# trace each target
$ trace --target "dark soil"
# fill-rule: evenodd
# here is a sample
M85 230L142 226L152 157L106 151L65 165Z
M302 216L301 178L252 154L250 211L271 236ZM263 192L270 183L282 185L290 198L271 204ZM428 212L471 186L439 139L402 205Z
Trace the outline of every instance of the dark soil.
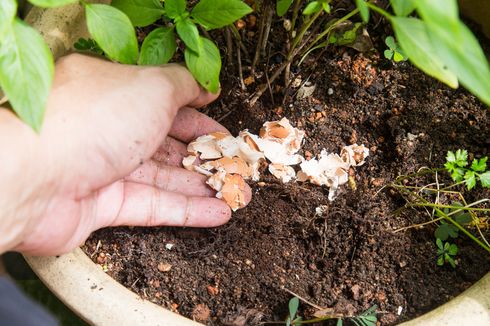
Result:
M386 33L382 24L370 32L377 50L362 54L347 48L331 48L318 59L313 56L300 67L293 67L294 79L308 80L317 87L313 95L302 99L295 96L297 88L290 89L283 106L283 87L273 86L273 99L268 91L253 108L245 103L258 84L253 84L245 91L240 90L236 64L229 65L223 70L222 95L216 103L205 109L206 113L218 120L234 134L245 128L257 133L263 122L286 117L296 126L306 130L307 136L303 149L317 154L322 148L338 152L343 145L364 143L371 151L366 164L356 169L354 176L355 185L345 185L334 202L329 202L327 189L308 184L295 183L283 184L266 174L261 185L252 184L254 198L248 207L235 213L229 224L212 229L152 228L123 228L102 230L94 234L83 249L98 263L105 266L111 276L144 298L184 315L210 325L254 325L262 321L284 320L291 295L287 289L320 306L333 308L335 312L354 315L377 303L381 324L389 325L418 316L449 300L467 288L490 270L490 255L462 235L455 241L460 249L457 268L436 266L435 226L395 233L394 229L429 220L425 210L406 210L399 214L393 213L406 203L398 194L388 189L381 189L399 175L414 172L423 167L442 167L447 151L465 147L472 156L490 156L490 111L464 89L452 90L426 76L408 63L392 64L380 55L384 49L381 38ZM268 75L281 63L280 45L271 45ZM479 188L465 195L468 201L490 197L490 191ZM302 303L299 314L308 316L314 310ZM321 217L314 212L322 205L326 209ZM450 182L442 172L440 182ZM266 81L264 73L257 83ZM246 43L247 48L254 49L254 45ZM251 34L246 40L254 41ZM276 31L281 31L279 22Z

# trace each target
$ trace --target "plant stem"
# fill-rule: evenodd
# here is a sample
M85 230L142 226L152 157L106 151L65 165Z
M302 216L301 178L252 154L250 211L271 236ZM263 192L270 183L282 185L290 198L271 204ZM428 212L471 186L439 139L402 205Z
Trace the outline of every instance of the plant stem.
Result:
M307 31L319 16L322 14L323 10L320 10L311 17L307 22L303 23L303 24L299 32L293 40L291 48L288 54L288 58L290 57L298 45L302 40L304 36Z
M293 14L291 22L291 31L290 29L291 40L293 37L293 35L295 28L301 3L301 0L295 0L293 7Z
M467 206L454 206L450 205L436 204L428 202L426 203L417 203L409 204L410 207L424 207L441 208L445 208L457 210L459 211L452 212L448 215L453 215L453 214L463 210L474 211L490 212L490 209L486 208L474 208L470 206L475 205L480 204L478 203L473 203Z
M368 7L374 11L375 11L380 14L389 19L391 19L392 15L388 13L388 12L377 6L372 3L373 2L367 1L366 3Z

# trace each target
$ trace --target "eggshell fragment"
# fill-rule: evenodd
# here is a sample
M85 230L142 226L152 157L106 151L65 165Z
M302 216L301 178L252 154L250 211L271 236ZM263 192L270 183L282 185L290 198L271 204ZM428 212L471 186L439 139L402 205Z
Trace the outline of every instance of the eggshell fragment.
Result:
M199 158L204 160L221 158L222 156L221 152L216 142L216 136L211 135L206 135L198 137L197 139L192 142L188 144L187 149L188 152L196 156L199 155Z
M216 160L207 162L201 165L201 167L209 171L213 169L218 170L223 170L230 174L238 174L246 179L251 177L252 173L251 168L244 160L239 157L235 157L231 158L226 156Z
M190 155L186 157L185 156L182 162L183 166L188 170L193 170L193 165L196 160L197 160L197 156L193 155Z
M269 166L269 170L271 173L273 175L284 183L286 183L292 180L296 175L295 171L291 166L287 166L280 164L270 164Z
M286 148L288 154L294 154L300 149L303 138L304 138L305 132L296 128L292 126L287 118L283 118L279 121L275 121L269 122L264 123L261 129L259 134L260 138L267 140L271 140L283 144Z
M237 174L226 174L224 180L221 190L217 193L217 197L223 199L230 207L234 211L235 211L246 206L245 197L245 182L241 176Z
M341 155L343 161L350 164L352 166L360 166L364 164L365 163L365 159L369 156L369 149L362 145L352 144L354 145L346 146L342 149L340 156Z

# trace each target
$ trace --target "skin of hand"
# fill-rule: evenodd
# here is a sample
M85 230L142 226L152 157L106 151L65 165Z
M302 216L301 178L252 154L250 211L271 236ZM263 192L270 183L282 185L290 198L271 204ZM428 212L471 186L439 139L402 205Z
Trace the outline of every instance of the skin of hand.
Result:
M223 126L193 108L205 105L217 97L202 90L185 68L179 65L169 65L162 67L142 67L122 65L82 55L73 54L59 60L56 65L54 82L49 98L42 130L38 135L19 120L11 111L0 108L0 148L2 154L0 164L0 251L13 250L36 255L54 255L68 252L82 243L93 231L103 227L124 225L143 226L179 226L212 227L226 223L231 218L231 211L224 202L214 197L215 193L205 184L205 177L181 168L182 158L187 155L186 144L200 135L215 131L227 131ZM247 203L251 197L251 190L247 188Z

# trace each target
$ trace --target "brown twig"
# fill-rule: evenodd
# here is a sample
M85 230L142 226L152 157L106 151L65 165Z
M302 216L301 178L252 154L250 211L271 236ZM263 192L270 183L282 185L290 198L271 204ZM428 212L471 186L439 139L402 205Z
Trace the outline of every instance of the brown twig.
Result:
M225 29L225 34L227 47L227 51L228 65L232 65L233 58L232 54L233 50L233 46L232 41L230 29L228 27L226 28Z
M239 79L241 87L241 88L244 92L246 89L246 87L243 78L242 66L241 57L241 50L239 45L237 43L237 53L238 69ZM238 43L238 40L237 41Z

